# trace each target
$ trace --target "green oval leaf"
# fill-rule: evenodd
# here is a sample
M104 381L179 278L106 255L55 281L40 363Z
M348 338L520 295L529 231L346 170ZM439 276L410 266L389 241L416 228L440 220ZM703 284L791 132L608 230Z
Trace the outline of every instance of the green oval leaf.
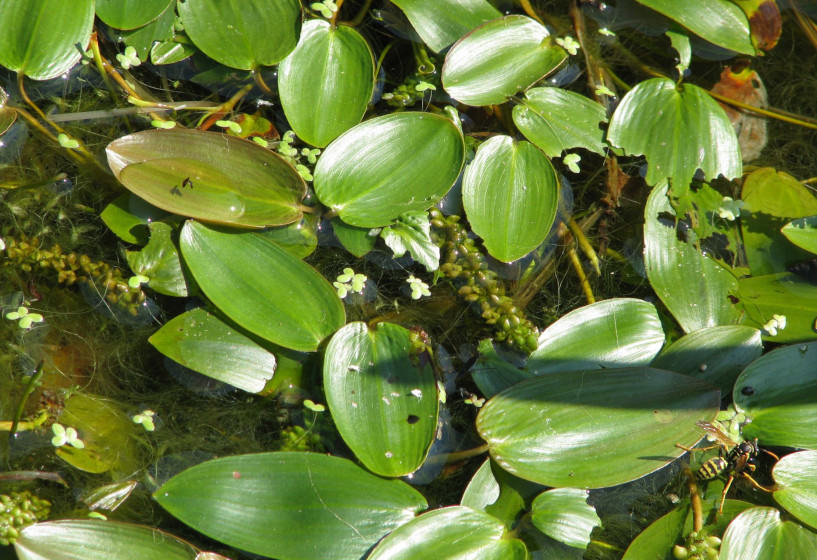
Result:
M814 372L814 365L817 360L817 341L778 348L757 359L744 370L735 383L733 394L734 403L737 410L746 414L750 422L742 428L742 432L746 438L758 438L766 445L812 448L817 447L817 434L812 423L817 416L817 377Z
M510 136L494 136L479 146L473 160L466 168L463 179L463 202L472 230L482 238L489 253L500 261L509 262L522 257L540 245L547 235L555 219L559 196L559 181L554 168L546 156L536 146L524 141L514 141Z
M305 22L297 47L279 66L278 88L281 104L292 129L300 139L314 146L323 147L347 130L359 123L363 116L372 94L374 83L374 62L373 55L365 39L353 28L345 26L335 27L325 20L317 19ZM308 98L304 98L304 92L310 92Z
M492 461L488 457L477 470L472 477L463 493L460 505L483 511L497 500L500 494L500 487L498 482L494 476L492 470Z
M370 328L363 322L354 322L343 327L333 336L326 349L323 370L324 388L329 407L338 430L346 443L364 465L375 474L394 477L407 475L419 468L425 459L437 428L438 402L436 379L427 355L412 355L410 332L403 327L382 322Z
M229 67L252 71L258 67L272 65L284 59L296 46L301 28L301 6L299 0L278 0L274 3L263 0L243 0L239 3L219 0L183 0L178 3L178 11L187 34L196 46L209 57Z
M181 129L143 131L120 138L110 143L106 149L109 165L117 178L130 190L155 206L174 213L210 222L252 227L263 227L294 222L302 216L300 202L307 190L304 181L291 165L278 155L252 142L223 134Z
M552 158L561 156L563 152L576 147L582 147L604 156L604 132L598 124L607 121L605 109L598 103L580 94L554 87L543 87L528 90L523 101L513 108L513 121L525 137Z
M751 42L749 21L743 11L736 3L725 0L690 0L680 3L675 0L636 0L640 3L676 21L697 35L716 45L735 52L754 56L756 52Z
M817 529L817 451L810 450L792 453L782 458L774 467L773 474L778 490L774 492L774 499L800 520L813 528Z
M817 557L817 535L796 522L781 518L781 512L776 509L768 507L755 507L742 512L729 526L724 534L719 556L719 560L784 560Z
M103 22L112 27L123 30L134 29L145 25L155 20L174 0L96 0L96 13Z
M666 177L672 179L673 189L686 189L699 167L708 179L714 179L720 175L730 179L740 176L743 170L736 134L724 110L702 89L691 84L676 85L674 81L664 78L654 78L640 83L625 95L611 119L607 137L609 142L622 149L629 155L644 155L648 162L646 181L653 186Z
M523 381L496 395L483 407L477 419L477 429L488 444L492 458L506 470L519 477L553 487L567 486L597 488L630 482L664 466L684 453L675 444L691 447L703 436L695 421L712 421L719 407L719 393L708 384L683 375L650 368L623 368L552 373Z
M645 212L644 241L644 263L650 284L686 333L713 326L735 324L740 318L738 311L728 298L737 292L738 283L733 275L713 260L705 256L692 244L679 240L676 223L671 221L672 211L667 195L667 184L663 183L654 188L649 196Z
M485 0L438 0L431 2L424 0L394 0L394 4L403 10L417 33L428 46L435 52L439 52L456 41L469 31L490 20L501 17L501 13Z
M248 392L256 393L261 391L268 380L272 378L276 367L276 360L273 354L202 308L198 308L184 313L173 318L149 338L149 342L160 352L175 361L195 371Z
M94 0L75 0L68 2L61 0L4 0L0 12L0 64L11 71L20 72L34 80L49 80L67 72L78 62L89 43L94 19Z
M782 228L783 235L790 241L799 247L813 253L817 253L817 216L810 216L791 221Z
M218 308L239 325L264 338L287 348L304 351L314 351L323 340L332 334L345 323L345 310L333 287L316 271L272 242L254 233L226 233L212 229L193 221L188 221L183 228L180 238L182 255L204 293Z
M449 51L442 69L442 82L447 94L466 105L478 106L500 104L519 91L526 89L562 64L567 59L567 53L560 47L554 44L546 28L534 20L522 15L511 15L485 23L458 41Z
M531 354L527 364L528 371L537 375L558 371L599 368L648 365L663 346L665 337L659 316L654 306L641 300L621 298L601 301L572 311L555 322L541 333L537 349Z
M234 456L208 461L186 470L171 479L154 494L154 498L167 510L181 521L216 540L255 553L284 560L299 559L346 560L361 557L386 534L413 519L416 514L427 507L425 498L402 481L380 479L345 459L312 453L278 452Z
M588 492L582 489L572 488L557 488L539 494L534 500L531 507L532 521L535 526L545 534L572 547L583 549L587 548L592 530L596 527L601 526L601 521L596 512L595 508L587 503Z
M500 521L486 513L463 506L453 506L435 510L422 515L392 532L374 550L367 560L452 560L468 558L478 558L482 560L524 560L528 558L527 549L521 541L513 537Z
M764 330L762 334L764 339L778 343L792 343L810 341L817 338L817 331L814 327L817 316L817 284L802 276L791 272L740 278L738 296L746 313L742 319L742 323ZM768 323L775 315L781 315L786 318L785 329L778 328L774 335L765 328Z
M705 381L712 384L721 390L722 394L727 394L732 391L735 381L742 370L761 355L763 348L760 331L751 327L730 325L700 329L688 334L677 340L660 354L651 365L657 368L685 374Z
M111 521L66 519L35 524L23 529L14 546L19 560L110 560L114 558L133 560L195 560L198 551L190 544L174 536L155 528Z
M149 285L152 290L162 294L180 297L186 297L190 291L183 272L180 256L176 246L171 238L172 228L164 222L150 222L149 226L151 234L148 244L140 251L125 251L126 259L133 272L149 278Z
M800 248L788 235L786 226L792 219L808 217L817 213L817 200L809 189L789 174L768 167L755 170L746 177L741 189L741 198L744 204L740 214L741 234L749 268L753 276L787 272L793 264L813 258L810 253Z
M330 144L319 159L314 172L314 188L319 199L350 225L369 228L385 226L400 215L409 211L425 210L441 199L456 181L464 162L465 150L462 134L453 122L444 117L425 113L403 112L369 120L349 130Z

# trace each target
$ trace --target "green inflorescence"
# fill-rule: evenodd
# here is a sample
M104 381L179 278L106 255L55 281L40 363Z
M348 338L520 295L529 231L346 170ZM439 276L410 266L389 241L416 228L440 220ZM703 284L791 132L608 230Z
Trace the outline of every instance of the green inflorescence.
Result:
M64 254L62 248L56 244L49 249L41 249L38 237L29 239L23 235L17 238L5 238L7 259L3 266L15 266L24 272L56 272L57 282L69 286L78 283L85 283L96 287L109 303L121 306L134 316L138 314L139 308L145 301L146 297L143 291L138 287L134 288L130 286L122 270L101 261L93 261L88 255L81 255L74 252Z
M497 274L489 269L485 257L468 234L467 229L459 223L460 217L456 215L444 216L437 208L430 211L432 230L432 238L442 250L440 272L449 279L456 279L464 282L457 293L468 302L478 306L485 323L494 327L494 340L509 343L518 350L530 353L537 347L539 332L535 325L528 320L524 312L517 307L512 299L506 295L505 289Z
M0 494L0 544L7 546L14 543L19 536L21 530L30 525L49 518L51 503L34 496L28 491L22 492L11 492L7 494Z

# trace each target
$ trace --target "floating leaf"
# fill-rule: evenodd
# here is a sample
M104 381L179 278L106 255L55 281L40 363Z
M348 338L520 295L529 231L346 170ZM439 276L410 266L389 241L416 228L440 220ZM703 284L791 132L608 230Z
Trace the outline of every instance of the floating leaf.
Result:
M174 0L96 0L96 13L103 22L112 27L122 30L128 30L143 26L156 19Z
M594 507L587 504L587 498L588 494L586 490L574 488L556 488L539 494L533 502L531 508L531 520L538 529L549 536L572 547L585 549L590 540L590 535L593 529L602 525Z
M423 211L419 212L408 212L401 215L394 224L383 229L380 235L391 249L396 257L402 257L408 250L416 261L424 265L430 273L439 268L440 249L432 240L430 234L430 224L428 212Z
M727 394L731 391L738 376L742 370L761 355L763 348L760 331L752 327L733 325L704 328L690 333L681 337L664 350L651 364L654 367L689 375L712 384L721 390L722 394Z
M180 473L155 492L154 497L168 511L183 522L210 537L234 547L265 556L284 559L347 560L364 556L383 536L413 519L416 514L427 507L425 498L402 481L382 479L368 473L348 460L314 453L279 452L232 456L205 462Z
M810 252L817 255L817 216L810 216L794 220L784 226L781 231L786 238L797 246Z
M252 232L226 233L209 228L193 221L188 221L182 229L180 243L184 259L204 293L217 307L238 324L261 337L287 348L304 351L315 351L320 343L345 323L345 313L342 303L329 283L313 269L272 242Z
M668 199L666 182L654 188L649 196L645 212L644 241L645 245L644 254L645 268L652 287L686 333L708 327L738 323L740 316L735 306L731 304L729 297L737 292L738 284L734 276L713 260L705 256L692 244L679 240L677 229Z
M674 191L679 195L687 188L699 167L707 179L714 179L720 175L730 179L740 176L742 172L741 157L734 129L722 108L702 89L691 84L676 85L674 81L664 78L655 78L641 82L625 95L611 119L607 137L610 143L622 149L629 155L645 155L648 163L646 179L648 184L655 185L663 179L671 178Z
M143 131L120 138L110 143L107 148L108 162L116 177L130 190L155 206L174 213L212 222L251 227L263 227L294 222L302 216L300 202L306 192L306 185L298 173L280 156L252 142L223 134L181 129Z
M784 457L775 464L773 472L774 479L778 489L774 493L775 500L801 521L816 529L817 529L817 451L810 450L792 453Z
M540 245L547 235L555 219L559 196L559 181L551 163L543 153L532 144L524 141L516 141L508 136L494 136L480 145L473 160L466 169L463 179L463 202L472 230L481 237L489 253L500 261L509 262L522 257Z
M425 210L441 199L456 181L464 162L465 150L462 134L452 121L444 117L426 113L402 112L368 120L346 132L330 144L320 157L314 172L315 192L322 203L330 207L347 223L354 226L371 228L385 226L404 212Z
M697 35L718 46L740 53L754 56L756 52L751 40L749 23L745 15L736 3L725 0L688 0L681 4L674 0L636 0L640 3L676 21Z
M61 0L3 0L0 12L0 64L13 72L19 72L35 80L50 80L67 72L79 61L90 40L94 18L94 0L75 0L68 2Z
M703 436L695 421L713 421L720 404L719 392L708 384L683 375L650 368L621 368L551 373L520 382L496 395L482 408L477 419L477 429L488 444L492 458L504 469L519 477L553 487L577 487L598 488L629 482L652 472L677 459L683 452L676 444L691 447Z
M808 341L817 339L817 330L814 325L817 320L817 285L805 278L797 274L787 272L753 277L740 278L738 296L747 314L743 317L743 324L761 329L776 315L786 316L786 325L784 329L779 329L773 334L764 329L763 338L776 342L791 343Z
M437 428L438 403L436 379L427 356L413 354L410 331L402 327L382 322L370 328L363 322L354 322L343 327L332 338L326 349L323 372L326 398L335 423L343 439L363 464L374 473L386 476L402 476L415 471L425 459Z
M562 317L542 332L539 338L539 344L528 359L527 370L536 375L558 371L583 369L648 365L663 346L665 336L658 313L652 304L636 299L616 298L595 303L575 310Z
M745 204L741 213L741 232L747 261L753 276L758 276L785 272L795 263L813 258L810 254L792 243L781 229L793 219L806 217L817 214L817 200L811 191L789 174L770 168L762 168L754 171L746 177L741 190L741 198Z
M241 4L225 3L221 0L186 0L178 3L178 11L187 34L196 46L209 57L229 67L247 70L254 70L261 66L273 65L286 57L296 47L301 27L301 6L299 0L278 0L274 3L263 0L242 0Z
M817 343L813 342L778 348L757 359L745 369L735 383L733 394L734 403L737 410L746 414L749 423L743 427L742 432L746 438L759 438L764 445L809 448L817 448L817 434L813 428L812 422L817 415L817 378L814 374L814 365L817 358Z
M526 92L524 100L513 108L513 119L522 134L550 157L560 157L564 151L577 147L582 147L604 156L604 132L598 123L607 121L605 110L600 104L580 94L555 87L532 88Z
M201 307L178 315L164 325L149 338L149 342L161 353L184 366L209 377L251 393L261 392L268 380L272 378L276 367L276 358L272 353Z
M394 0L394 4L404 11L412 25L424 42L435 52L440 52L471 30L488 21L501 17L501 13L485 0L438 0L431 2L424 0Z
M354 256L361 257L373 249L377 240L377 235L371 235L372 228L361 228L347 224L338 218L334 218L332 221L333 230L341 245Z
M171 237L172 228L164 222L150 222L151 237L145 248L139 251L125 251L126 258L131 269L138 275L143 275L149 279L151 289L162 294L181 297L185 297L190 293L183 271L180 257L178 250Z
M528 558L527 549L523 542L512 536L503 523L487 513L462 506L453 506L434 510L425 514L395 530L379 543L369 556L367 560L438 560L463 558L478 558L482 560L524 560Z
M534 20L522 15L510 15L489 22L476 29L458 41L448 52L442 71L442 83L447 93L456 100L467 105L480 106L504 103L511 96L526 89L561 65L567 59L567 52L553 42L547 29Z
M746 510L734 519L724 534L719 556L719 560L784 560L817 557L817 535L793 520L782 517L779 510L769 507L757 507Z
M354 28L346 26L335 26L324 20L316 19L304 23L297 48L279 64L278 88L280 101L290 125L299 138L308 143L322 148L341 134L359 123L371 98L374 84L374 61L372 53L364 38ZM310 92L308 99L304 98L304 92Z
M66 519L33 524L23 530L14 545L19 560L110 560L114 558L133 560L195 560L198 550L185 541L156 528L112 521L84 520Z

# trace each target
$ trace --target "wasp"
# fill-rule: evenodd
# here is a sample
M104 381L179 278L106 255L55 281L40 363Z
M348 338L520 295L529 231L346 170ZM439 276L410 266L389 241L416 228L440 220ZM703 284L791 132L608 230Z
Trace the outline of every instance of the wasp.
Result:
M737 443L732 440L714 425L708 422L700 421L696 424L718 443L714 446L692 449L676 444L676 446L689 452L704 451L720 448L720 454L702 464L694 475L698 480L707 481L722 475L728 475L728 480L722 492L721 503L718 512L722 513L724 502L732 483L736 477L740 476L748 480L755 488L767 492L773 492L774 490L760 485L749 473L754 472L757 466L757 459L760 450L779 461L778 456L771 452L760 448L757 443L757 439Z

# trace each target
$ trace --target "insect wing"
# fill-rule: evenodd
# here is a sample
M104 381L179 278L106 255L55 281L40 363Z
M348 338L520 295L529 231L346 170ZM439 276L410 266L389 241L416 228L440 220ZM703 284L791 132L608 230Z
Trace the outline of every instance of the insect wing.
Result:
M722 445L728 448L734 448L737 444L722 432L721 430L711 423L698 420L697 425L708 433L706 434Z

